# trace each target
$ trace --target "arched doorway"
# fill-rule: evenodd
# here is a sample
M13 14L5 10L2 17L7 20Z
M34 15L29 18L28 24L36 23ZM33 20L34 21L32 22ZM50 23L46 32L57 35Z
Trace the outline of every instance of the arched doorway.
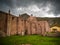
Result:
M27 28L25 31L25 35L29 34L28 33Z

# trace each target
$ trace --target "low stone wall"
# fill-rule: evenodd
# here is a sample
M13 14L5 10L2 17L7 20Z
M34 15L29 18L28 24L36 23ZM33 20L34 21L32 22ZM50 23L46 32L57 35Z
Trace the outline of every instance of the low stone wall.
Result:
M60 32L56 31L58 32L51 32L47 33L46 37L47 36L51 36L56 37L60 37Z

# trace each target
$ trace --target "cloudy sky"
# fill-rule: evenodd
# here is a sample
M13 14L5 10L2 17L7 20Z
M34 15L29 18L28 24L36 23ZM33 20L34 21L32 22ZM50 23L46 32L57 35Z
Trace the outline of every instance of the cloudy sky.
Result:
M33 16L42 17L60 17L60 0L0 0L0 11L8 12L9 8L11 10L11 14L18 16L20 14L26 13L30 15L31 14L33 14Z

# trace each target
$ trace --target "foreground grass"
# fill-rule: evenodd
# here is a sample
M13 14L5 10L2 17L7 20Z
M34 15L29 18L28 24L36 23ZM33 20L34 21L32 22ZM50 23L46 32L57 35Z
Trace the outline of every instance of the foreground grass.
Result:
M45 37L38 35L28 35L24 36L13 36L0 38L0 45L15 45L26 44L26 43L34 45L60 45L60 37Z

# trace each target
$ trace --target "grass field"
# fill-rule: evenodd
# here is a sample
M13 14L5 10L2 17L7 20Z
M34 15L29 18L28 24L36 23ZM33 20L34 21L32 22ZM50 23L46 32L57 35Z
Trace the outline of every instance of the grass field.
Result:
M60 37L45 37L38 35L27 35L25 36L13 36L0 38L0 45L15 45L26 44L29 43L27 44L38 45L60 45Z

